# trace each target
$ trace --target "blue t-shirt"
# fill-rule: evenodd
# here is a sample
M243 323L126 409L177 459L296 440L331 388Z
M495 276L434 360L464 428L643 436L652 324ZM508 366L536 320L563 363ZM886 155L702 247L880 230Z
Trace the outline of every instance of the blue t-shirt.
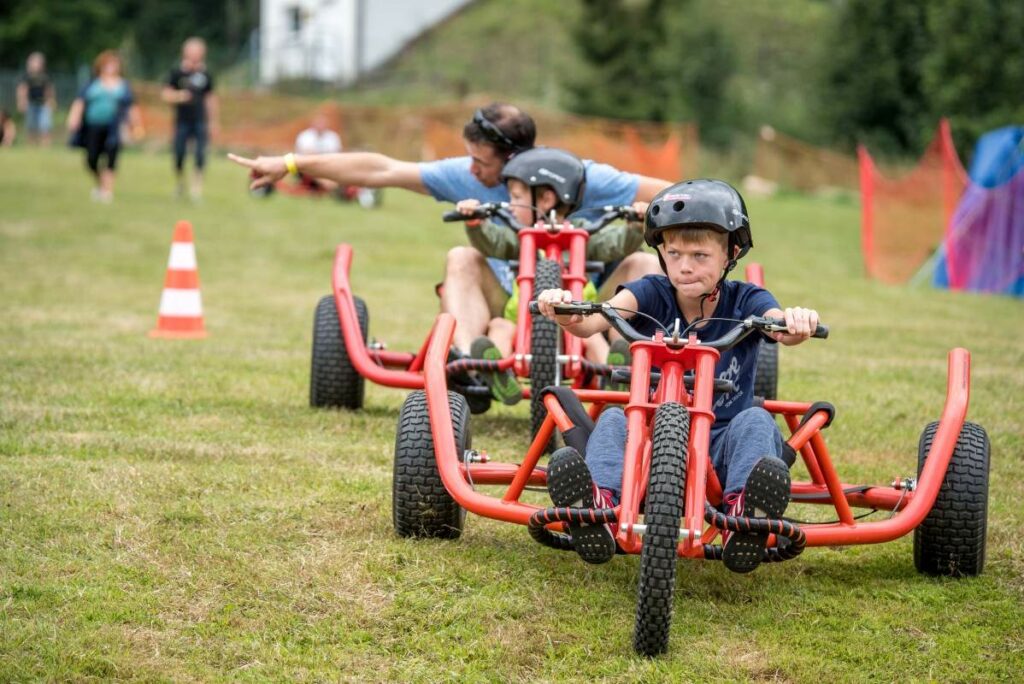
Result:
M484 202L508 202L510 197L503 183L489 189L481 183L470 173L471 157L465 156L419 163L421 179L429 194L439 201L456 202L465 199L474 199ZM585 160L586 174L586 184L581 209L573 214L573 218L596 218L604 206L630 204L635 198L640 181L637 175L620 171L608 165Z
M80 96L84 100L85 106L84 122L93 126L109 126L117 120L123 107L131 103L132 96L126 82L122 80L112 88L106 88L99 79L95 79L83 89Z
M722 351L715 368L716 377L734 382L738 388L736 392L716 395L714 403L715 421L714 428L721 428L739 412L752 406L754 380L759 342L763 338L774 344L774 340L755 332L729 350ZM679 308L674 287L665 275L646 275L642 279L623 284L619 289L626 288L636 297L639 311L653 317L667 329L672 331L676 317L680 320L680 331L689 324ZM771 292L745 282L727 280L723 283L718 303L713 312L706 316L742 320L750 316L760 316L770 309L781 308ZM736 321L712 321L696 332L699 339L711 341L720 338L736 325ZM629 322L639 333L653 335L656 329L655 323L643 316L634 316Z

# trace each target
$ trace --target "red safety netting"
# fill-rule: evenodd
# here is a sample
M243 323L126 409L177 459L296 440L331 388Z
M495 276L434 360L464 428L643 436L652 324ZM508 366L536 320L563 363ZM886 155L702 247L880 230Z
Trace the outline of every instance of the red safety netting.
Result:
M935 137L913 169L894 181L880 173L866 148L860 145L858 151L862 209L862 249L867 276L892 284L903 283L909 280L942 242L945 231L967 182L967 177L952 142L948 121L942 118Z

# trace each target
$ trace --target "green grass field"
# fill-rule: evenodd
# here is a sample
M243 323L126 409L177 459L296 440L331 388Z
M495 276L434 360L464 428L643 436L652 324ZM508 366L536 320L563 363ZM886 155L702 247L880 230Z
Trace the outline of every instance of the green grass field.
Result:
M978 579L933 579L915 573L909 537L885 545L809 550L799 559L738 577L715 563L680 564L670 653L654 662L636 658L631 649L638 557L621 557L599 568L533 543L523 528L472 517L456 542L403 540L393 535L390 517L391 459L401 391L368 385L365 411L351 413L308 408L309 352L313 306L329 289L333 247L342 240L354 244L353 285L370 306L370 334L397 350L417 349L438 310L433 291L448 247L464 242L460 226L440 223L441 204L400 191L386 192L379 212L307 198L249 199L242 171L216 159L205 200L199 207L173 200L169 157L126 154L113 206L91 204L81 159L69 152L16 149L0 152L0 681L352 681L785 680L970 681L1019 679L1024 668L1024 546L1018 526L1024 524L1024 313L1020 300L874 285L861 277L857 203L791 195L751 202L757 258L780 301L817 307L832 328L831 339L782 350L781 397L834 402L838 418L825 434L845 481L877 483L915 474L918 433L942 410L947 350L964 345L974 354L970 419L987 428L993 445L987 566ZM147 339L155 320L173 224L181 218L194 222L209 339L193 343ZM526 404L473 417L474 444L500 460L516 461L526 447Z

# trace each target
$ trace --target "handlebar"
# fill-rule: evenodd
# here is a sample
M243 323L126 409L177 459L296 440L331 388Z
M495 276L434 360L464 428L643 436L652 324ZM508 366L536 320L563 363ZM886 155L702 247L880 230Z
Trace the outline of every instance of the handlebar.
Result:
M559 315L603 315L622 336L630 342L647 341L651 338L640 333L614 309L605 303L583 302L571 302L554 305L554 312ZM753 316L747 318L717 340L699 342L703 346L710 347L721 351L731 348L754 331L771 332L784 331L788 329L783 319ZM680 337L678 329L675 334L667 333L664 342L671 347L683 347L686 343L686 339ZM829 334L829 328L819 324L811 337L826 339ZM535 300L529 303L529 312L534 315L540 315L539 306Z
M479 205L474 211L468 214L464 214L457 210L450 210L442 214L442 221L447 222L453 222L477 220L496 217L516 232L526 227L518 222L511 213L511 205L505 201L500 203L487 203ZM585 221L576 228L585 230L590 234L594 234L620 218L630 221L638 221L643 220L643 216L628 205L618 206L609 205L602 208L603 214L593 221ZM561 226L547 226L551 229L558 230Z

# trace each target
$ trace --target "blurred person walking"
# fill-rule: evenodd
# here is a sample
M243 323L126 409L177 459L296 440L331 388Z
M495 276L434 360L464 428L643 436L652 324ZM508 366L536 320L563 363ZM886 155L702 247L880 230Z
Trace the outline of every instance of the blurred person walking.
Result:
M193 141L195 162L190 193L193 200L201 199L203 188L203 175L206 147L210 138L218 135L219 100L213 91L214 83L205 66L206 46L204 39L192 37L183 42L180 63L172 69L161 94L162 101L175 105L175 123L173 144L176 178L176 195L182 198L185 189L184 164L189 139Z
M29 142L36 144L49 145L51 141L52 117L56 106L55 88L46 71L45 56L39 51L30 54L26 61L26 70L16 88L17 109L24 117Z
M114 183L117 160L121 145L121 126L126 122L130 124L133 137L142 137L141 115L128 82L123 78L121 58L115 50L104 50L94 60L94 77L80 92L72 104L68 116L68 128L71 133L70 145L85 148L87 164L96 181L92 194L93 200L108 203L113 200ZM106 165L100 169L100 157L105 156Z

